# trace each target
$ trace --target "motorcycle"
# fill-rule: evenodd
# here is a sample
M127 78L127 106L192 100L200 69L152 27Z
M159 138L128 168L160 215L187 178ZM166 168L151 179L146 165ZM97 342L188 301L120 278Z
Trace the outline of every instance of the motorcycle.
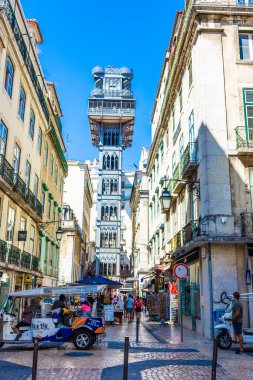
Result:
M234 336L232 321L232 315L233 301L231 301L228 305L226 310L224 314L218 321L222 322L214 327L217 332L218 332L217 339L218 347L223 350L227 350L231 347L232 343L237 343L237 341L233 340L233 334ZM243 341L244 345L247 344L253 344L253 328L243 328L242 331Z

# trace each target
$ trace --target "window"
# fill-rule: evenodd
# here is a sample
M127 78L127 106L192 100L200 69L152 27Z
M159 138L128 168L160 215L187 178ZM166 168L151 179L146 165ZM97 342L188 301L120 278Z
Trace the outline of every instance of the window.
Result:
M253 124L253 89L244 89L243 93L244 97L244 106L245 114L246 128L248 129L248 134L251 135L251 134L249 131L250 129L252 132ZM247 136L247 140L248 139L252 140L253 136Z
M5 79L5 89L7 93L9 96L10 98L12 95L13 84L14 72L14 67L12 63L12 62L8 56L6 62Z
M26 97L24 89L21 87L20 89L19 104L18 114L21 120L24 121L25 107L26 101Z
M45 193L43 190L41 196L41 201L42 205L43 213L45 212Z
M44 148L44 164L47 168L48 160L48 145L47 141L45 141Z
M179 148L180 158L181 160L184 152L184 141L183 134L182 134L179 141Z
M175 127L175 113L173 110L172 115L172 129L174 133Z
M253 60L253 35L251 34L239 34L239 41L240 59L242 60L246 60L250 61Z
M26 185L27 190L28 189L30 185L30 179L31 169L31 165L29 161L27 159L25 169L25 179L24 181Z
M172 158L172 172L173 174L176 167L176 155L174 151Z
M183 105L182 90L182 89L181 87L179 94L179 99L180 111L182 111Z
M18 144L15 144L14 151L13 165L14 171L15 174L19 174L20 162L21 153L21 149Z
M33 111L31 109L30 116L29 131L29 135L32 140L34 139L34 135L35 121L35 116Z
M57 187L58 181L58 165L56 165L55 170L55 176L54 181Z
M32 224L30 230L29 248L29 253L32 254L33 254L34 250L34 242L35 232L35 228Z
M54 166L54 158L52 154L51 153L50 160L50 176L53 176Z
M48 211L47 215L48 219L50 219L51 213L51 201L49 198L48 203Z
M27 224L27 220L23 217L21 217L20 224L20 230L22 231L26 231ZM25 242L21 241L19 243L19 249L20 249L24 250Z
M38 130L37 148L37 152L40 154L38 155L41 155L42 143L42 131L40 127Z
M7 129L3 122L1 120L0 123L0 153L1 155L5 155L6 150L7 134Z
M7 229L6 240L9 242L13 242L14 233L15 221L15 210L11 207L9 207L8 216Z
M188 66L188 74L189 84L189 88L191 88L193 81L193 77L192 66L192 62L191 60Z
M59 188L61 194L63 190L63 178L61 173L60 175L60 181L59 181L60 183Z
M34 182L34 194L36 197L37 199L38 195L38 190L39 182L39 178L35 173Z

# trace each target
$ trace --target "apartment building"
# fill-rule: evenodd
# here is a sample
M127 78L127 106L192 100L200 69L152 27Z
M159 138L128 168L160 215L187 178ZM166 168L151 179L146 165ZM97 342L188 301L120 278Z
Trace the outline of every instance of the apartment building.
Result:
M62 138L60 118L62 114L54 85L44 80L44 75L39 61L37 45L43 42L41 31L36 20L26 20L20 1L5 0L0 2L0 240L0 271L2 296L10 290L19 290L35 286L57 284L58 272L58 243L56 235L59 223L48 223L54 220L59 220L59 214L61 210L63 182L67 172L67 164L64 156L65 148Z
M184 281L182 294L183 300L184 326L207 337L213 337L213 327L225 306L220 298L222 293L232 294L236 290L240 292L252 292L253 246L252 174L253 164L252 120L251 115L253 104L253 70L252 61L253 9L251 0L240 1L236 0L224 1L188 0L183 12L177 12L169 46L165 56L159 83L152 118L152 142L147 169L149 180L149 240L151 247L151 258L158 265L164 262L171 262L171 270L176 263L183 262L189 266L189 278ZM162 209L160 199L163 194L163 189L169 191L170 208ZM253 314L246 303L244 323L248 326L253 323Z

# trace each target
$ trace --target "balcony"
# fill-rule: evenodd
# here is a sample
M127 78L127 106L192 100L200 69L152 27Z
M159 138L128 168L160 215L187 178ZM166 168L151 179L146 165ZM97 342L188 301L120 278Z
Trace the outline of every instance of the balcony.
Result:
M199 236L200 236L201 232L200 229L200 225L198 220L191 220L184 228L183 226L182 233L183 245L191 241L195 238Z
M182 190L185 185L185 183L181 181L180 182L181 172L180 164L178 164L174 170L172 176L172 181L170 181L169 185L171 192L175 194L179 194Z
M197 165L197 142L189 142L182 156L180 161L181 171L181 176L184 180L185 179L189 178L196 169Z
M6 262L7 248L7 243L4 241L0 240L0 262Z
M31 190L27 188L25 183L20 177L17 173L14 173L14 169L9 163L3 155L0 155L0 177L2 178L2 182L0 179L0 188L3 188L4 191L8 191L11 198L22 207L26 209L28 205L35 213L34 215L35 219L42 219L42 212L43 208L37 197L33 194Z
M238 156L246 168L253 165L253 128L248 128L244 126L239 126L235 129L236 133L236 147Z
M215 6L220 7L224 7L245 8L251 8L252 10L253 4L252 0L192 0L191 2L196 5L201 5L205 6L208 5L212 7L212 8Z
M175 252L181 248L182 246L182 234L180 230L173 238L173 252Z
M91 116L101 116L99 117L105 116L109 116L128 117L134 117L135 115L135 111L134 109L130 109L112 108L103 108L105 107L98 108L100 107L94 108L93 107L88 109L88 115Z
M7 244L7 242L0 240L0 262L16 266L25 270L31 270L37 272L39 272L39 258L27 252L23 251L19 248L11 244Z
M241 234L242 232L242 237L247 237L245 238L253 239L253 213L249 212L245 212L241 214L241 221L242 229Z

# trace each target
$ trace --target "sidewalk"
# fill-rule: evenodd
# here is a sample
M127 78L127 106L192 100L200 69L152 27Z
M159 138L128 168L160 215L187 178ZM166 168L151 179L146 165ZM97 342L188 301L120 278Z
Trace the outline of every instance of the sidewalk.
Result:
M107 326L106 331L107 335L102 344L93 346L89 351L79 351L74 348L72 343L67 343L61 346L49 346L39 350L38 371L37 380L43 380L122 380L124 351L124 337L128 335L130 339L129 362L129 375L128 380L210 380L211 376L212 343L203 339L192 332L184 330L184 343L180 343L180 328L172 326L161 327L158 323L151 323L143 319L140 329L140 343L136 343L136 326L135 321L129 324L125 321L123 325ZM33 352L28 346L20 347L8 345L0 350L0 380L26 380L31 379L32 356ZM234 349L224 352L219 351L218 355L219 367L217 371L217 380L252 380L253 358L247 355L241 356L234 354Z
M143 321L143 326L155 337L161 342L166 343L171 349L190 348L194 348L204 357L212 361L213 346L213 342L200 336L194 332L184 329L183 332L183 344L181 341L180 327L169 325L164 326L159 323L146 321ZM219 372L224 371L224 375L231 380L239 379L248 380L253 379L253 346L246 346L245 351L246 355L236 355L235 352L239 349L239 345L234 345L228 350L222 350L218 349L218 364L220 367L217 378L220 378Z

